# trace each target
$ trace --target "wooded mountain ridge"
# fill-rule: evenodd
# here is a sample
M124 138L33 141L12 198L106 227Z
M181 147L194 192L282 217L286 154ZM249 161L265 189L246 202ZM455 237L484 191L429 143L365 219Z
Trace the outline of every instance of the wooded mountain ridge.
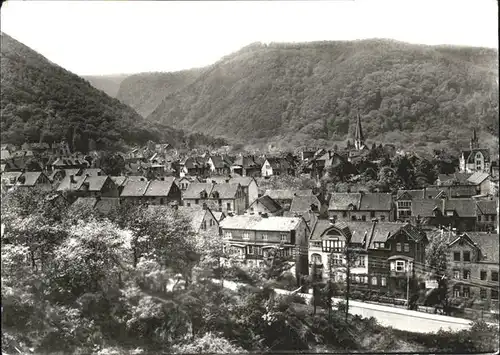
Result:
M186 143L191 143L202 138L203 143L222 143L204 135L185 135L182 130L172 128L160 122L147 121L129 106L93 87L84 79L51 62L46 58L4 33L1 33L1 137L2 143L10 143L20 145L25 142L57 142L64 139L69 143L71 149L83 152L94 149L120 149L127 145L143 144L150 140L158 142L167 142L175 146Z
M494 137L498 135L498 53L496 49L449 46L417 45L383 39L298 43L294 44L278 43L265 44L255 43L223 58L209 67L176 73L159 73L139 74L122 82L118 95L120 99L145 114L155 105L161 95L167 95L147 118L151 122L161 122L183 129L234 138L251 144L264 146L270 143L283 148L292 148L313 143L327 145L352 139L357 113L361 115L364 132L369 141L394 143L408 148L449 148L457 150L467 144L473 126L477 129L485 144L494 145Z

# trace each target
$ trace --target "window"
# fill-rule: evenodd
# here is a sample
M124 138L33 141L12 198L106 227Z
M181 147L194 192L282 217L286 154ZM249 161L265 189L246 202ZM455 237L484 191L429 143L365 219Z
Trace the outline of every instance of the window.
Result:
M370 218L374 218L375 216L375 211L370 211Z
M268 239L268 235L266 234L262 234L262 239L265 241L269 240Z
M160 198L160 203L159 201L160 205L164 205L164 199L162 198Z
M460 271L458 270L453 270L453 278L456 279L460 279Z
M375 286L377 285L377 277L375 276L373 276L371 280L371 284Z
M360 267L364 267L365 265L365 257L363 256L359 256L356 261L356 266Z
M482 299L486 299L487 297L487 293L486 289L480 289L480 298Z
M481 270L480 273L480 279L483 280L487 280L487 271Z
M201 229L204 230L206 230L206 221L203 221L201 225Z
M468 251L464 251L463 254L463 261L470 262L470 252Z
M190 208L191 204L189 202L186 204L188 208L189 206Z
M225 232L225 238L229 239L232 238L232 232Z
M231 211L231 203L227 203L227 210L230 211Z
M356 283L360 283L360 276L359 275L355 275L355 281Z
M399 272L404 272L405 270L405 261L401 261L400 260L396 261L396 271Z
M368 277L369 276L362 276L362 280L364 284L368 284L368 280L369 282Z
M381 279L381 286L385 287L387 283L386 282L386 277L382 276Z
M249 233L248 232L244 232L243 234L243 238L244 240L248 240L249 238Z
M196 206L197 205L199 204L199 200L197 198L195 201Z
M396 250L397 252L401 252L402 248L401 247L401 243L397 243L396 246Z
M481 215L478 215L477 218L478 221L481 221Z
M342 265L342 261L343 259L341 254L333 254L333 256L331 260L332 260L332 264L335 265Z
M255 247L256 251L256 253L257 255L262 256L263 254L263 252L262 247Z
M491 299L494 300L498 300L498 290L493 290L492 288L491 293Z
M247 246L247 253L250 254L254 254L253 246L252 245L248 245L250 246Z
M351 219L352 221L356 221L357 220L355 215L354 215L350 217L352 218Z
M409 243L404 243L404 252L408 252L410 251L410 247Z
M466 286L464 286L463 289L463 297L468 298L470 297L470 288Z
M498 271L492 271L491 274L491 281L496 281L497 283L499 279L498 278Z
M460 258L460 252L454 252L454 261L458 261L462 260Z
M342 212L342 217L345 218L347 217L347 212L345 211Z
M213 220L211 219L210 218L209 225L212 226L215 224Z
M280 236L280 240L283 242L287 242L288 240L288 235L285 233L281 233Z
M362 221L366 221L366 216L364 215L361 216Z
M453 296L456 297L460 297L460 287L458 286L454 286L453 291Z
M380 215L380 219L381 221L385 221L385 215L381 214L383 215Z

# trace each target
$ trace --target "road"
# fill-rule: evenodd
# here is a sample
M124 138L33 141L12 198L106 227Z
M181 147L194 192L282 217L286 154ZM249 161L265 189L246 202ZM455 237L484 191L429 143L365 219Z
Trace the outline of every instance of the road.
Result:
M471 321L466 319L425 313L381 305L365 303L349 300L349 313L365 317L374 317L382 326L389 326L399 330L423 333L430 333L439 331L440 329L447 330L457 331L470 328ZM234 290L243 284L230 281L224 281L224 287ZM279 294L288 294L292 292L286 290L274 289ZM308 300L313 296L301 293L299 295ZM334 298L334 302L337 303L345 299ZM212 280L215 282L221 282L218 280Z

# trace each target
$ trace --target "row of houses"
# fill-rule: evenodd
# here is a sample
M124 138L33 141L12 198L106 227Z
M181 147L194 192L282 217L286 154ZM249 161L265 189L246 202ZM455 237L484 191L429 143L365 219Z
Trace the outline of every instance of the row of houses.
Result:
M465 299L473 298L488 303L494 308L498 309L498 235L482 232L466 232L446 231L449 235L448 242L449 268L445 270L436 270L426 264L425 257L429 241L428 232L409 223L369 221L343 222L321 219L311 219L307 221L302 217L285 217L261 215L229 216L220 222L221 233L227 247L232 249L247 265L258 266L268 257L271 249L279 249L279 254L294 265L295 275L298 280L316 270L323 279L331 278L339 283L345 280L347 261L346 246L350 252L349 262L352 285L357 288L385 293L389 292L406 294L409 287L413 293L424 289L431 274L444 275L449 278L454 298ZM444 233L436 229L431 233Z

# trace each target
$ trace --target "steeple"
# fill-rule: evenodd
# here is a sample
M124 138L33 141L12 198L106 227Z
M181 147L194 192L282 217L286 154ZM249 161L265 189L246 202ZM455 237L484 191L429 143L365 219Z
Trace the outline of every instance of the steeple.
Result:
M472 137L470 141L470 150L479 148L478 138L477 137L476 130L474 127Z
M357 121L354 140L355 149L360 150L363 148L364 144L364 138L361 123L361 119L359 113L357 115Z

